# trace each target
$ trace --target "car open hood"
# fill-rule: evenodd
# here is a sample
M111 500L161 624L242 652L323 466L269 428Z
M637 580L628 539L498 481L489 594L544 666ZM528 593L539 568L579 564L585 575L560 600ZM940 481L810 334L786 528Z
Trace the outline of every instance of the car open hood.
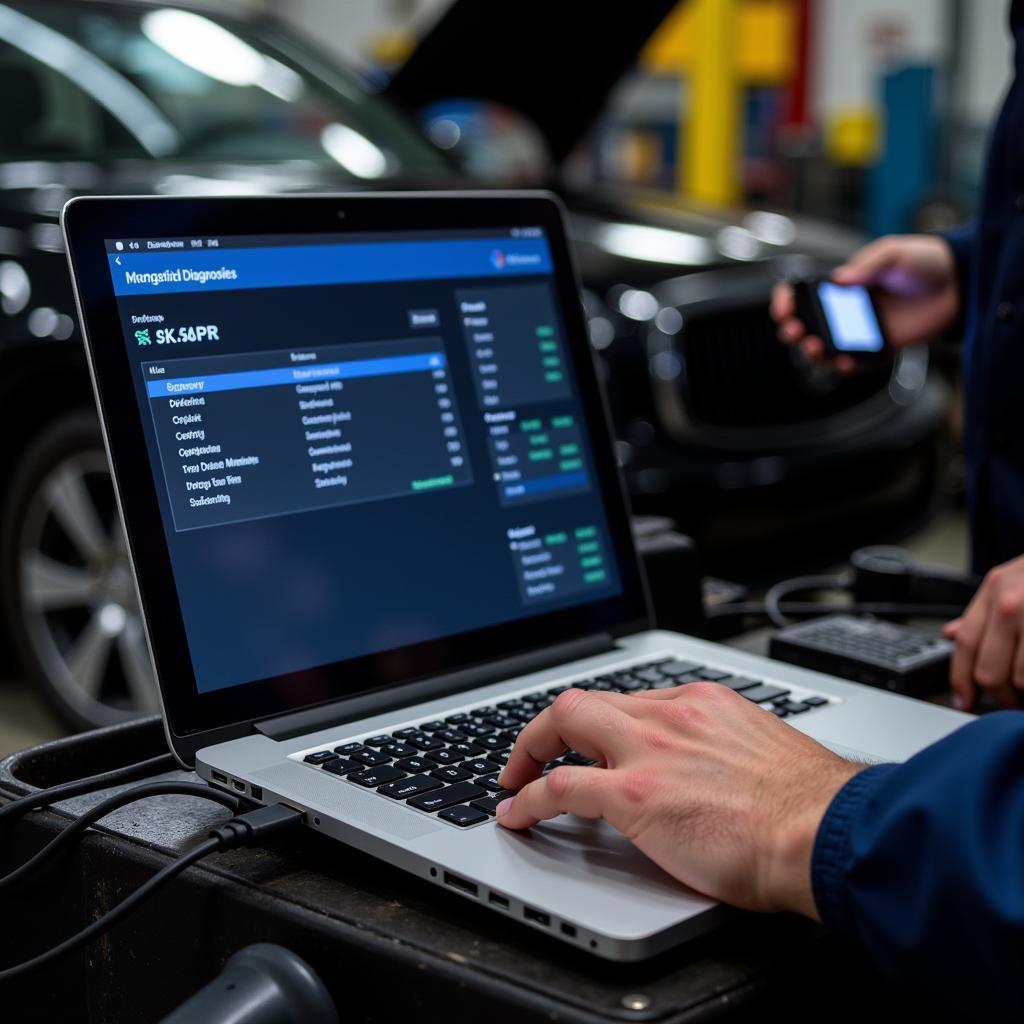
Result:
M413 114L434 101L452 98L486 99L508 106L530 119L544 135L556 162L563 160L585 134L604 105L609 92L633 64L640 49L678 0L633 0L628 6L603 0L519 0L513 3L484 3L479 0L456 0L424 38L384 90L387 96Z

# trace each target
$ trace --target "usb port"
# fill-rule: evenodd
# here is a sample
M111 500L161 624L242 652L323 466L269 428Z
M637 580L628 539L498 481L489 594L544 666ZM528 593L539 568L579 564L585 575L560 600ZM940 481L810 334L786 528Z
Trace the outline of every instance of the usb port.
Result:
M561 932L568 937L575 938L577 935L577 928L569 923L563 922L560 925Z
M212 771L212 779L216 782L226 785L228 781L227 777L223 773L216 771Z
M524 918L528 920L546 927L550 927L550 916L547 914L528 906L524 906Z
M478 886L474 883L464 879L449 872L444 871L444 880L445 884L475 897L478 895Z
M232 780L232 785L234 789L240 792L245 792L245 785L243 782L236 780Z
M263 792L262 787L254 785L250 785L250 789L252 797L257 800L263 800Z
M491 891L488 897L490 903L501 908L501 909L508 910L510 905L508 898L498 893Z

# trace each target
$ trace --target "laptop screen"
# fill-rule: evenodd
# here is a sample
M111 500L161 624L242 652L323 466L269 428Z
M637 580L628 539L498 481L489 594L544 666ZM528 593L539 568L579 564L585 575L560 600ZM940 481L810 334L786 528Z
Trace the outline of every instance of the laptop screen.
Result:
M106 252L150 465L136 468L152 475L197 688L202 694L437 640L619 595L623 585L595 466L544 227L525 225L479 230L106 239Z

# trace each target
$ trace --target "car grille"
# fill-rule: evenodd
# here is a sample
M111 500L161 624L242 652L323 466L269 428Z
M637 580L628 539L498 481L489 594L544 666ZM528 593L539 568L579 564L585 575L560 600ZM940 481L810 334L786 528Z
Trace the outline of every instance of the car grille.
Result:
M836 415L858 405L886 388L889 375L888 369L864 372L825 391L813 387L805 370L794 364L788 350L776 338L775 327L762 304L738 309L716 310L713 314L688 317L682 341L682 354L686 371L682 377L683 399L691 419L699 426L743 428L795 425Z

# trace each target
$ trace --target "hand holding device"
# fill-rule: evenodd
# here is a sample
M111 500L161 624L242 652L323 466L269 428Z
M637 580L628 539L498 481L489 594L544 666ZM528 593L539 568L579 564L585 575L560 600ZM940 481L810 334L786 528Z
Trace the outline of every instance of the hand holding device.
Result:
M857 251L848 262L834 271L832 279L836 285L859 285L873 290L878 319L884 335L894 350L932 340L954 326L961 309L961 298L952 251L944 240L927 234L883 237ZM781 282L772 292L771 315L779 326L779 337L785 344L796 345L811 359L822 359L828 354L824 340L806 325L798 314L793 286ZM834 366L842 372L852 372L858 364L849 354L833 354Z
M963 616L947 624L943 634L956 643L951 672L951 682L954 692L954 702L963 709L970 710L978 696L986 695L1001 708L1024 708L1024 555L990 570Z
M725 686L712 683L691 683L674 688L631 695L570 689L522 729L500 782L519 793L498 808L498 821L507 828L524 829L564 813L607 820L673 877L708 895L751 910L792 910L816 918L810 880L810 860L817 829L833 796L862 766L848 762ZM561 766L542 777L543 766L569 748L604 763L606 768Z

